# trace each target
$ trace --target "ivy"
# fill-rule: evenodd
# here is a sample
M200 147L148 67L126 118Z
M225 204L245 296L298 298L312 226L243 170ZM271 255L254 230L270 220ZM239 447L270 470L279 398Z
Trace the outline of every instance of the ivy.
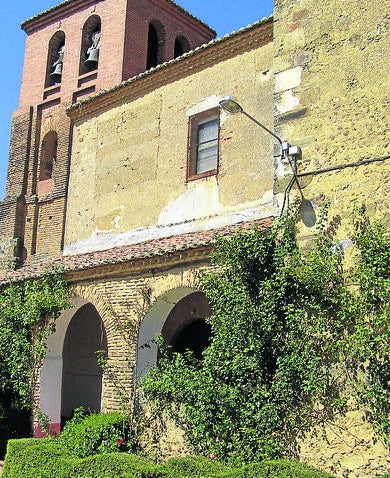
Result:
M37 384L39 369L45 356L47 338L55 329L55 322L62 310L68 306L68 287L61 273L57 271L46 271L40 279L17 283L10 283L3 287L0 293L0 408L3 412L0 417L2 428L10 429L8 434L13 435L9 421L10 417L9 411L16 415L29 413L33 405L34 393ZM6 436L1 436L3 441Z
M352 277L356 287L361 311L345 338L340 345L346 352L344 357L344 365L353 386L354 395L365 411L367 420L373 423L379 435L384 441L389 449L390 443L390 232L380 222L370 222L364 212L355 218L355 228L354 241L360 253L355 259L355 266L352 272Z
M334 239L334 225L321 221L315 238L302 249L297 242L295 227L295 215L291 212L265 234L255 230L217 241L212 259L214 271L200 277L199 285L212 304L212 315L207 319L212 329L212 341L199 362L188 352L183 356L162 348L162 357L157 368L153 369L143 382L143 390L152 398L169 408L177 422L185 426L188 438L196 450L223 459L236 460L297 456L297 440L313 426L327 421L343 411L352 397L365 407L367 417L373 424L383 440L389 441L389 351L390 237L383 227L370 224L366 219L355 224L353 239L356 251L355 263L352 271L344 268L343 250Z

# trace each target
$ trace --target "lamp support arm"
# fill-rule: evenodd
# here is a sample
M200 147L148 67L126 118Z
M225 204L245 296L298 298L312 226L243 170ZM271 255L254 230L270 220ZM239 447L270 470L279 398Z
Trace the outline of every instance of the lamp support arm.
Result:
M269 129L258 121L244 110L242 110L242 114L243 114L259 126L264 130L274 137L279 143L282 148L283 148L283 144L282 140Z

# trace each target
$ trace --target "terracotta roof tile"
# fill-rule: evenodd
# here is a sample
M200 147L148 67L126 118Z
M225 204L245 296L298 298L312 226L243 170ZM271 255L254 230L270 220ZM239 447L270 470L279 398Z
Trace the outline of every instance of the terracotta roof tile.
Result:
M0 275L0 283L5 283L9 281L22 281L28 279L39 277L45 269L49 269L53 267L62 269L66 272L81 271L95 268L104 265L113 265L148 258L173 254L176 252L185 251L212 244L216 237L226 236L230 236L241 230L248 230L255 227L259 230L267 230L272 226L273 220L272 216L261 220L243 222L233 225L211 230L184 234L139 243L126 246L117 247L105 250L75 255L62 256L61 255L34 263L30 263L14 271L11 271Z

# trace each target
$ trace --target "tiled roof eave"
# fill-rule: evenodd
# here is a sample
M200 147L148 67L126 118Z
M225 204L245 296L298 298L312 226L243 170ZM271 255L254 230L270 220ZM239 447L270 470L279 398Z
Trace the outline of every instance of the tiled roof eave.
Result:
M107 250L67 256L59 256L39 262L27 264L19 269L0 275L0 284L5 284L11 281L19 282L40 277L44 271L54 268L63 270L66 278L72 282L90 277L103 277L112 275L138 273L151 268L152 263L157 264L156 268L172 266L188 262L198 262L207 259L213 246L216 237L230 236L241 230L249 230L254 227L261 231L266 231L272 226L273 216L258 220L245 222L212 230L185 234L153 240L131 245L112 248ZM165 257L165 261L160 260Z

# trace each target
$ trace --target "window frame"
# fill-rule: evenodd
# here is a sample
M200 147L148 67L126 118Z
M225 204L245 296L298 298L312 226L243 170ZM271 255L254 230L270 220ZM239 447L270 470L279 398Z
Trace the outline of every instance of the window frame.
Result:
M219 166L220 140L220 107L215 107L189 117L188 126L187 149L187 167L186 176L187 182L211 176L214 176L218 174ZM216 152L216 167L212 169L199 173L196 172L198 161L198 136L199 126L212 120L217 120L218 124Z

